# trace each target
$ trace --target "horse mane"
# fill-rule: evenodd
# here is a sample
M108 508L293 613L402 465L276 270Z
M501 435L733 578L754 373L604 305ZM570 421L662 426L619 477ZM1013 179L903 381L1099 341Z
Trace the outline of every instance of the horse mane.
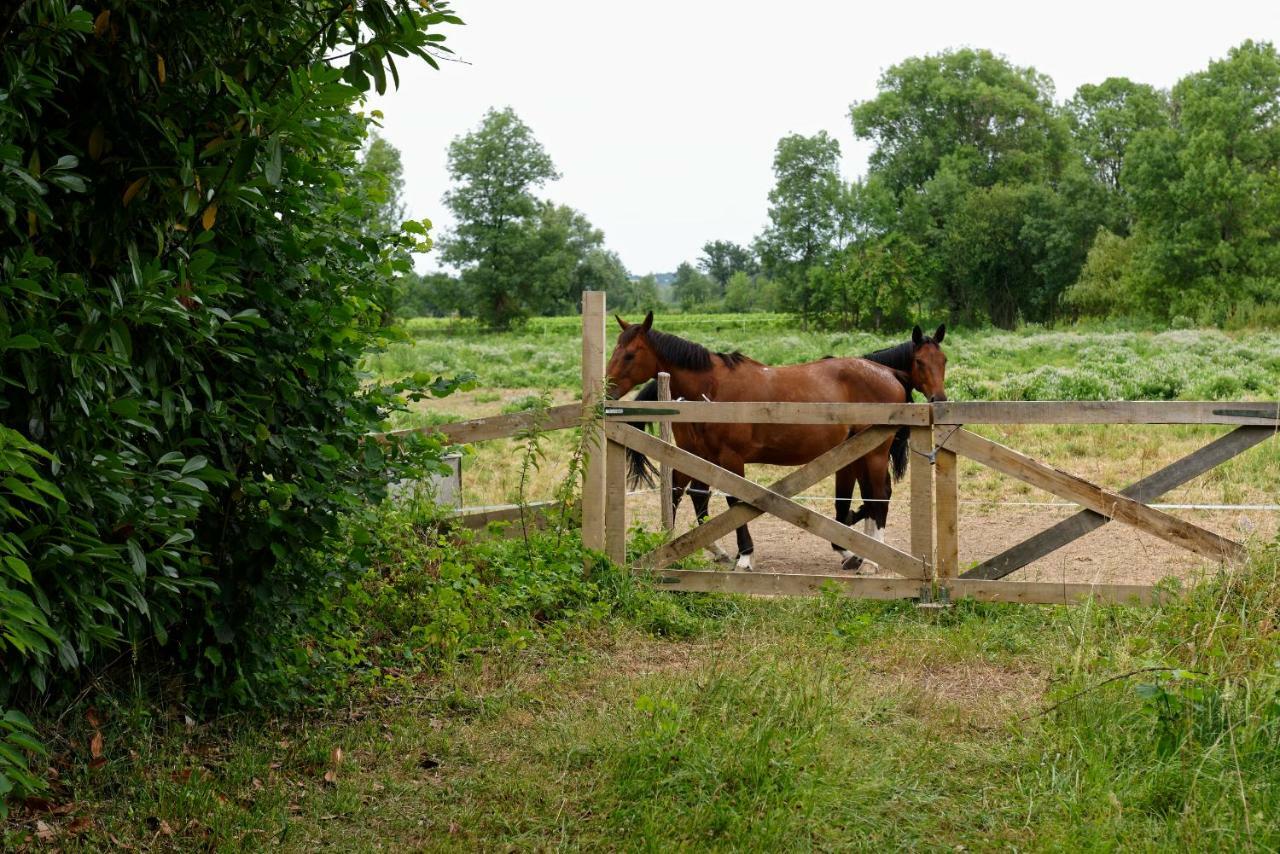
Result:
M914 351L914 343L909 340L903 343L871 352L861 357L898 371L910 372L912 365L912 359Z
M650 329L647 334L647 340L658 356L671 365L680 369L696 371L707 371L712 369L712 355L719 356L727 368L732 369L744 363L755 362L739 351L713 353L704 346L672 334ZM631 329L639 329L637 325Z

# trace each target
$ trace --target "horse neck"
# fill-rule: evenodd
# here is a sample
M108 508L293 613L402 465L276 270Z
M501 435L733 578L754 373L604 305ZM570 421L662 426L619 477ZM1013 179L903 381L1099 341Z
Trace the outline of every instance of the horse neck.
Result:
M715 379L716 367L705 371L700 371L660 364L659 371L665 371L671 375L671 394L673 399L700 400L705 397L714 400Z

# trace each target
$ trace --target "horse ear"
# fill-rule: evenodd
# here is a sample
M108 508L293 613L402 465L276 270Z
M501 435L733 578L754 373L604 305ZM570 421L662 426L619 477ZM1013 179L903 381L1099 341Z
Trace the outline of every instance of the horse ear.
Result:
M626 330L631 324L622 319L620 315L615 314L615 318L622 330Z
M912 334L912 341L915 346L920 346L923 342L924 338L923 333L920 327L917 325L913 327Z
M940 344L943 342L945 334L945 323L939 325L933 336L935 343Z
M646 315L645 319L641 325L646 333L651 329L653 321L653 312L650 310Z

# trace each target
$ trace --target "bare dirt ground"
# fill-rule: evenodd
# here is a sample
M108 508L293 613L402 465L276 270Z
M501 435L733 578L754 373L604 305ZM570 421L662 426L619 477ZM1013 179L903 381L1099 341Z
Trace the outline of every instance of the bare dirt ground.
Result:
M1171 575L1187 582L1218 567L1192 553L1114 521L1042 559L1006 577L1012 581L1055 581L1097 583L1155 583ZM1050 507L965 501L962 493L959 524L959 555L961 571L997 554L1080 510L1074 506ZM764 515L751 523L750 529L755 545L755 572L842 574L839 557L826 541L776 518ZM1171 514L1237 541L1275 537L1278 516L1274 512L1170 510ZM901 487L892 498L885 543L908 552L910 539L909 490ZM656 528L660 514L656 494L643 494L629 498L629 524L639 521ZM692 510L687 499L679 507L676 528L679 533L693 524ZM829 499L802 502L824 515L832 515L833 507ZM718 542L727 553L736 554L736 539L731 535ZM712 515L725 509L722 497L712 499ZM1055 500L1048 496L1035 495L1031 501Z

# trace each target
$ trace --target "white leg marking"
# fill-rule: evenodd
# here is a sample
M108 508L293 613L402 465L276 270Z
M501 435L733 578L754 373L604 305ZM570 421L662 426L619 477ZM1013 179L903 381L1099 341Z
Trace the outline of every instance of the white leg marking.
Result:
M747 554L738 556L736 567L737 570L746 571L753 571L753 564L752 562L753 554Z
M879 527L875 519L867 518L864 521L864 533L879 542L884 543L884 529ZM869 560L864 563L864 570L870 573L873 573L878 570L878 565Z

